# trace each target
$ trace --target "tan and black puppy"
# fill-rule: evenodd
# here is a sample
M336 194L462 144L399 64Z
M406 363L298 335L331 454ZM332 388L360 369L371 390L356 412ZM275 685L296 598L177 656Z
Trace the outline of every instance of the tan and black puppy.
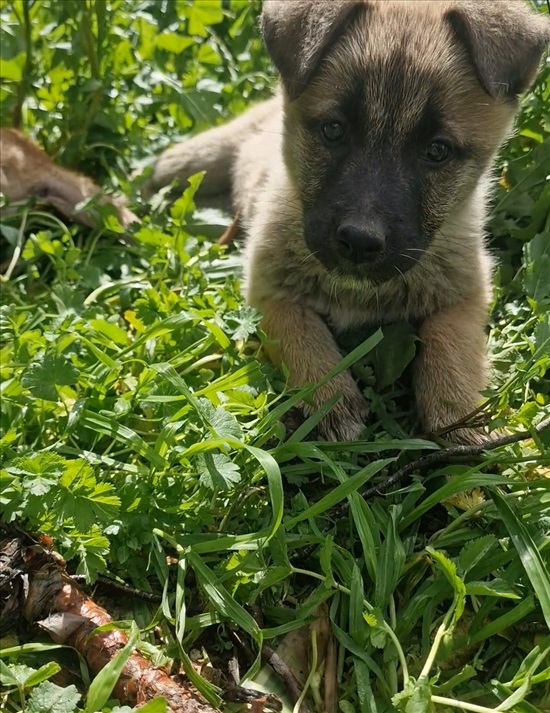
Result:
M341 358L333 333L350 328L406 320L419 326L422 346L415 365L415 392L418 411L426 430L433 431L462 419L476 407L488 379L485 330L491 291L491 260L483 241L492 164L499 147L511 132L519 95L531 86L550 35L549 22L522 0L265 0L261 21L265 44L282 77L282 94L231 122L169 149L156 162L150 186L151 190L205 168L204 196L232 189L234 204L244 218L247 235L245 289L248 302L262 311L269 355L276 363L286 363L293 386L318 382ZM340 399L320 427L327 438L350 439L359 436L369 409L350 373L343 373L315 391L317 405L339 393ZM482 435L465 429L454 433L456 440L474 441Z

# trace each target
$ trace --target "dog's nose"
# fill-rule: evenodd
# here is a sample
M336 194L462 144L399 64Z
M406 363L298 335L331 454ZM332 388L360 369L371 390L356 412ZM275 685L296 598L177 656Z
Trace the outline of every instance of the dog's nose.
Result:
M349 223L343 225L338 228L336 242L337 246L337 250L341 257L355 264L362 263L375 258L381 253L385 245L385 236L383 231L372 226L366 227L361 227Z

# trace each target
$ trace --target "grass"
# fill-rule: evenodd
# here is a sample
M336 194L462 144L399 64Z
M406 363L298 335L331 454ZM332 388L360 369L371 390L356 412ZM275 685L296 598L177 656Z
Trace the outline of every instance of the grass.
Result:
M300 398L262 357L255 312L244 305L239 289L240 255L213 244L226 217L194 211L195 180L172 206L162 198L143 206L128 170L188 130L200 130L242 110L253 100L267 96L275 82L255 31L256 2L41 1L2 2L2 123L21 115L24 127L62 163L79 168L127 195L144 220L127 243L103 229L92 232L62 222L31 203L1 221L3 253L22 245L22 260L2 283L1 334L1 518L50 535L73 571L92 584L100 574L161 597L160 606L132 597L116 617L138 625L140 640L151 656L176 658L189 671L189 652L201 649L215 666L224 668L238 632L252 652L246 676L255 681L262 641L274 646L306 623L329 621L336 641L337 698L341 713L462 709L481 713L496 709L532 713L550 710L550 577L550 435L532 430L549 412L550 316L550 67L544 68L533 92L525 100L518 131L503 154L489 233L498 262L490 338L495 370L494 386L487 396L495 427L531 430L535 437L477 457L418 472L387 494L364 499L360 491L386 480L397 468L438 445L414 435L409 392L401 376L414 349L414 335L396 328L374 333L348 355L374 409L361 442L334 444L310 440L317 419L314 415L290 435L280 420ZM2 640L1 669L5 711L121 711L109 697L109 676L87 696L84 682L64 689L49 680L60 666L77 669L77 659L34 631L19 631ZM219 689L195 675L196 685L211 702L219 703ZM309 679L316 710L323 710L315 670ZM252 604L262 610L261 624L250 614Z

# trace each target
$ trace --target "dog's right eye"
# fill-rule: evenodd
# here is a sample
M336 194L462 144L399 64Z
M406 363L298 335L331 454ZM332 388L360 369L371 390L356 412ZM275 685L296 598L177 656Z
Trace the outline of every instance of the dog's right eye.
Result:
M446 163L453 153L453 149L449 143L444 141L434 141L425 149L423 159L433 165Z
M344 138L345 134L345 130L343 126L340 122L336 121L325 123L322 127L322 133L325 140L331 143L335 143L340 141Z

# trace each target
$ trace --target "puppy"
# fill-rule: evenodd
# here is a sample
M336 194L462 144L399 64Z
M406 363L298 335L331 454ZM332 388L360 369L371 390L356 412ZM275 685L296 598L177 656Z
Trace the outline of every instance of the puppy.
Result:
M101 190L90 178L56 165L45 152L23 134L15 129L3 128L0 131L0 191L12 202L24 200L32 196L36 197L50 204L66 217L77 221L89 227L95 227L97 223L97 215L91 210L76 210L77 204L93 196L101 194ZM132 222L139 222L138 218L126 208L122 198L102 196L99 203L111 203L116 207L121 224L125 227Z
M262 311L269 358L287 366L293 387L318 382L341 358L335 337L341 330L405 320L417 326L422 344L414 366L414 387L418 412L425 430L431 433L463 419L475 408L489 380L485 331L491 294L491 260L483 239L494 157L511 132L520 94L531 86L550 35L548 19L532 10L524 0L265 0L260 23L267 49L281 76L281 94L228 123L169 149L155 163L149 191L206 168L203 195L208 197L230 189L247 231L245 292L248 302ZM369 408L350 373L344 372L318 388L313 396L316 407L337 394L341 398L319 426L325 438L349 440L359 436ZM471 428L454 431L453 439L473 443L484 436Z

